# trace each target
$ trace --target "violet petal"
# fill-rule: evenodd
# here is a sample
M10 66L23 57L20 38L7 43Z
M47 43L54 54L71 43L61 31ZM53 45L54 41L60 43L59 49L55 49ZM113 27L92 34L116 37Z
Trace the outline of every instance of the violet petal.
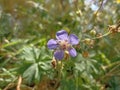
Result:
M64 57L64 51L60 50L56 50L54 53L54 57L58 60L62 60Z
M70 55L73 57L77 56L77 53L75 49L73 48L72 48L68 50Z
M69 37L70 42L72 45L76 45L80 42L79 41L78 37L74 34L70 34Z
M56 40L52 39L50 39L47 44L48 48L51 49L55 49L57 47L57 43Z
M68 40L68 34L65 30L61 30L56 33L56 37L59 41L59 39L62 40Z

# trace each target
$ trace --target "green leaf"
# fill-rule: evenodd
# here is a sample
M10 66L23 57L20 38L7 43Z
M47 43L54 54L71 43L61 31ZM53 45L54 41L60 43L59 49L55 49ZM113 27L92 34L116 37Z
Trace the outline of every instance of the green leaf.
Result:
M41 47L41 49L39 49L35 47L25 47L23 50L22 55L21 53L20 58L22 59L22 63L24 64L20 64L20 66L18 70L18 72L22 74L25 79L28 83L34 82L36 83L40 82L41 78L41 75L44 75L47 70L51 69L50 60L51 60L51 56L49 54L51 53L49 53L46 55L45 53L47 52L45 48L46 47Z

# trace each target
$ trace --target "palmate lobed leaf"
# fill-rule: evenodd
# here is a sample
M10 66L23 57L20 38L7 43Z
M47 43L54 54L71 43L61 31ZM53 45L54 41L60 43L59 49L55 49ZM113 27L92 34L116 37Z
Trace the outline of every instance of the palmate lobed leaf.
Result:
M37 64L34 64L30 66L24 71L23 75L24 79L25 77L26 79L28 82L28 83L32 82L33 79L36 73Z
M80 88L83 88L83 90L85 89L88 90L86 89L92 90L93 86L94 88L97 87L98 83L97 85L95 78L98 74L99 75L100 72L99 72L97 67L95 66L99 64L98 63L97 60L92 59L88 58L85 58L81 56L83 55L79 54L78 55L75 59L76 63L75 61L75 69L76 73L75 74L76 78L79 78L78 81L80 84ZM95 90L97 90L96 88ZM99 89L99 86L98 87Z
M45 51L45 47L41 47L41 49L39 49L35 47L25 47L23 50L23 52L20 57L21 57L22 61L22 64L21 64L19 69L18 72L20 71L20 74L22 74L26 82L30 84L31 83L38 83L41 79L41 77L44 73L45 75L46 70L47 70L51 69L50 64L50 62L51 58L49 54L50 54L50 53L46 55Z
M30 48L32 47L25 47L23 50L23 52L21 58L24 59L26 59L24 60L30 62L35 63L35 61L38 57L40 53L39 51L38 53L38 49Z
M97 62L97 61L93 59L87 58L83 58L81 54L80 53L76 59L75 67L76 69L77 70L81 72L83 71L83 73L85 69L85 72L90 72L98 73L98 71L96 67L93 65L98 63ZM87 70L88 71L86 71L86 70Z

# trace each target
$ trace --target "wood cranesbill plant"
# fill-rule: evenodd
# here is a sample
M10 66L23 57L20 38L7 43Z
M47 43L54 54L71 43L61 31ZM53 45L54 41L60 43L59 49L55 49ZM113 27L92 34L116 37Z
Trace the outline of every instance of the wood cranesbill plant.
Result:
M65 30L61 30L57 32L56 35L56 39L50 39L47 44L48 48L51 49L56 50L54 52L54 56L56 60L62 60L64 58L65 54L66 51L70 56L74 57L77 56L77 52L76 51L73 47L73 46L78 44L79 42L79 41L78 37L74 34L70 34L70 36Z

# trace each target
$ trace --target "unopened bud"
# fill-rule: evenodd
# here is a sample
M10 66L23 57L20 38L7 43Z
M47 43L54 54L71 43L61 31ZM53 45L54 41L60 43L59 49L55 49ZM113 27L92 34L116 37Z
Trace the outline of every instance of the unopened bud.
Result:
M97 36L98 38L102 38L103 34L102 36L102 33L98 33Z
M91 30L90 33L93 37L94 36L96 35L96 31L95 30Z
M52 64L53 68L55 68L57 63L56 62L55 58L53 57L51 64Z
M110 29L111 33L116 33L120 32L120 27L119 27L116 25L113 25L109 26L109 31Z
M87 38L84 40L85 44L89 44L88 45L91 43L91 39L89 38Z
M93 46L95 42L95 41L89 38L86 38L84 41L84 43L90 46Z
M120 26L118 29L118 32L120 32Z
M83 51L82 54L83 57L86 58L90 55L89 54L88 51Z
M65 60L68 60L69 56L69 52L67 51L65 51Z

